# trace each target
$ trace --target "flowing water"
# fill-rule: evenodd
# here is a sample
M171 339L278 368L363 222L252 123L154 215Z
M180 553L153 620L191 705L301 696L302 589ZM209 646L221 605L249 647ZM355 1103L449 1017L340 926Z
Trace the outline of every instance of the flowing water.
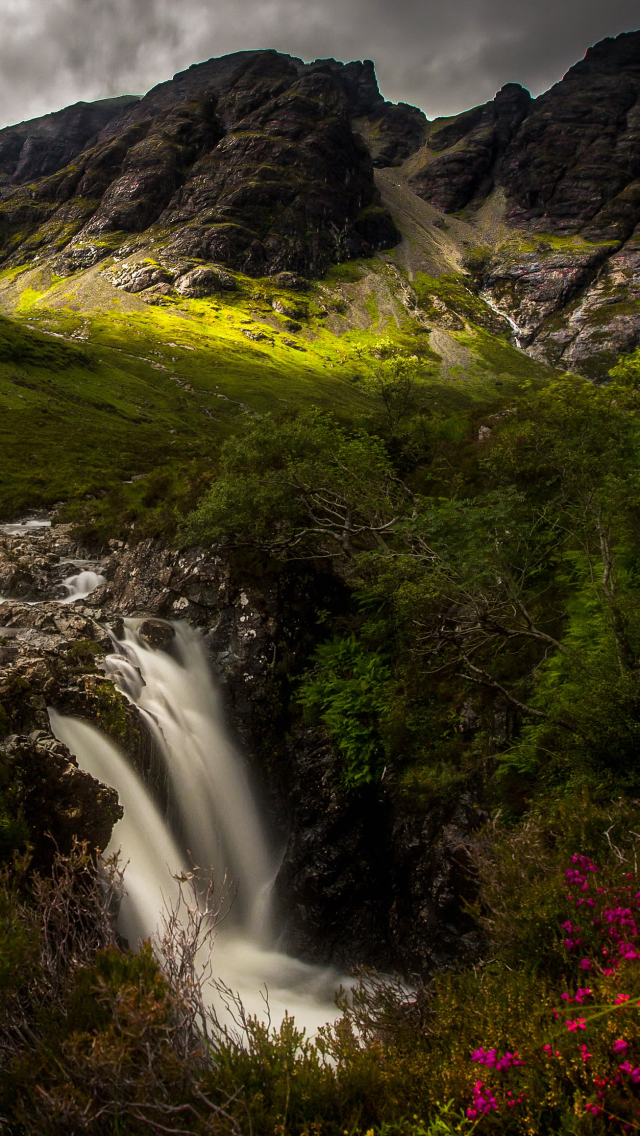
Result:
M507 321L512 330L515 346L526 352L526 348L523 346L522 337L526 334L523 330L510 315L499 308L493 300L489 292L485 290L481 292L481 297L493 311Z
M68 603L83 599L87 596L100 585L106 583L105 577L93 571L83 571L65 578L63 583L68 593L66 597L58 602Z
M225 730L220 702L198 636L185 624L175 624L171 652L149 648L138 635L140 620L126 620L125 633L105 662L105 671L146 719L165 765L169 800L166 816L161 813L150 792L115 746L91 725L50 711L52 730L75 754L81 767L118 791L125 818L116 825L107 853L121 847L127 893L119 917L120 930L133 944L157 931L163 906L176 901L178 886L173 878L192 864L212 873L219 884L225 874L229 880L227 910L220 926L212 958L214 974L240 995L246 1010L264 1017L266 989L272 1021L277 1024L287 1011L309 1030L337 1016L332 997L342 978L335 970L308 965L278 951L270 895L280 859L267 836L243 760Z

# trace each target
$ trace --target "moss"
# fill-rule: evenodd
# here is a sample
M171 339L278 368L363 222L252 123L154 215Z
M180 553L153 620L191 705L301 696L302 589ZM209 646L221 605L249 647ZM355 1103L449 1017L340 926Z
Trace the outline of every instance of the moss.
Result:
M112 682L102 682L93 689L97 708L97 716L99 724L112 738L121 743L125 741L128 733L128 721L123 697Z
M364 274L363 268L359 262L348 261L335 265L329 269L324 278L329 283L356 283L360 281Z
M379 322L380 316L377 300L376 293L372 291L367 296L365 300L364 305L372 323L375 324Z

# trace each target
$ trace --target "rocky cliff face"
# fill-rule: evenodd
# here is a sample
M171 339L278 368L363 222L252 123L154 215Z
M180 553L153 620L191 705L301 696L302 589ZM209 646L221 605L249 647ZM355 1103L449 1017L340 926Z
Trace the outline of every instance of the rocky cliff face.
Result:
M432 126L426 150L410 181L416 193L447 214L465 209L472 217L496 193L505 199L504 220L511 228L510 239L501 242L482 277L482 286L521 329L520 337L532 354L565 369L575 369L598 379L618 356L640 344L640 277L638 273L638 243L640 227L640 31L599 42L555 86L535 100L513 83L502 89L491 103Z
M127 234L146 233L154 245L173 255L220 262L256 276L285 270L320 275L331 262L393 245L399 238L390 216L380 205L370 154L352 121L371 118L383 133L384 160L398 160L420 144L425 118L416 108L395 108L380 96L371 61L342 64L323 59L311 64L272 51L242 52L194 66L141 98L84 106L0 132L0 238L4 260L20 262L39 251L67 251L67 267L84 267L124 244Z
M59 276L72 276L104 261L104 279L116 287L145 294L201 296L235 285L230 272L317 279L331 263L372 254L416 237L415 220L420 216L419 252L399 261L426 273L459 271L476 247L476 290L515 323L523 348L542 361L601 379L617 356L640 344L640 31L597 43L555 86L535 100L517 83L506 84L491 101L454 117L429 123L420 109L383 100L371 61L301 60L272 51L245 51L195 65L144 95L78 106L0 131L0 264L46 264ZM389 191L383 204L373 174L390 166L395 173L383 183ZM199 271L195 292L179 282ZM424 201L432 211L424 223Z

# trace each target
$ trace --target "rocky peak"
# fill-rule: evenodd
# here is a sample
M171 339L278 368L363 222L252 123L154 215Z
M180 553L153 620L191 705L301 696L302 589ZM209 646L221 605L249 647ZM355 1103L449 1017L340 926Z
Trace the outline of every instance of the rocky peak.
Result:
M418 194L445 212L454 212L464 207L475 197L485 198L493 186L493 174L505 150L528 113L531 102L531 94L518 84L511 83L504 86L496 95L494 99L436 127L429 136L429 150L441 153L435 160L429 159L428 164L413 177L412 185Z
M80 102L54 113L0 130L0 184L21 184L56 172L70 162L95 139L110 121L121 118L122 113L139 101L137 96L124 96L91 103Z
M87 266L83 250L90 241L94 260L115 250L128 233L149 233L157 250L219 262L253 275L285 271L319 276L331 262L396 244L399 236L374 184L372 158L353 120L362 115L385 115L386 143L390 159L411 152L421 141L414 119L426 119L412 107L394 116L380 94L372 61L317 60L312 65L272 50L242 52L193 66L136 100L99 113L83 131L77 129L70 149L45 150L41 163L46 175L22 187L25 163L11 130L0 132L0 171L3 151L13 181L0 205L0 258L23 262L35 253L64 253L70 271ZM60 112L65 123L72 121L71 111Z

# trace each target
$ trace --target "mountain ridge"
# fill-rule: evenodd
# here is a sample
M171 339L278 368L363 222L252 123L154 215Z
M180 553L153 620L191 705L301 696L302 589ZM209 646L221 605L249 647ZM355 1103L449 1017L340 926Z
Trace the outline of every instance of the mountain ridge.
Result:
M282 274L319 280L333 263L373 256L400 267L410 285L417 271L461 275L493 319L497 311L522 348L545 364L602 379L616 357L640 344L640 31L596 43L554 86L534 100L518 83L506 83L491 101L450 118L428 121L420 109L386 102L378 87L373 61L319 59L310 63L272 50L253 49L195 64L142 95L76 106L0 131L0 264L7 273L46 264L55 278L75 278L99 264L115 286L153 299L153 289L171 289L190 272L206 267L211 292L220 291L221 269L258 278ZM412 235L402 225L410 214ZM124 259L126 271L112 271Z

